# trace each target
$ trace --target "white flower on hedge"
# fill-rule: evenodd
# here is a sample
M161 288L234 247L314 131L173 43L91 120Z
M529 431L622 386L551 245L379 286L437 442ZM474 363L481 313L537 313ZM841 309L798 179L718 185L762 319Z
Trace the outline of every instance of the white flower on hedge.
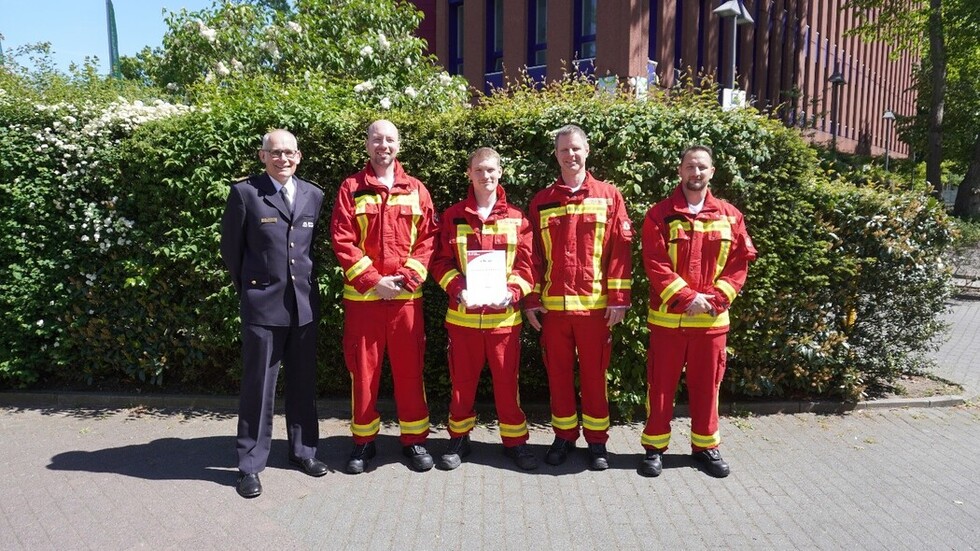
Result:
M443 72L438 76L439 83L445 86L452 84L452 78L447 72Z
M206 83L210 83L213 82L214 78L214 74L210 71L206 74L205 79L204 79Z
M178 85L177 84L173 82L169 82L166 86L167 90L172 92L177 90L178 89Z
M388 109L392 106L392 101L387 97L383 97L380 101L380 106L384 109Z
M303 29L302 29L301 25L297 23L294 21L290 21L285 25L291 30L296 33L301 33Z
M404 61L404 64L407 66L411 66L413 65L413 61L410 57L406 57Z
M418 94L417 90L413 87L411 86L407 86L404 91L405 95L409 96L411 98L416 98Z
M198 20L197 22L199 30L200 35L210 42L214 43L216 39L217 31L208 27L204 22Z
M86 242L90 239L88 235L82 235L80 239L82 242Z
M44 325L44 321L43 319L39 319L36 323L37 326L39 327L43 327Z
M233 70L237 72L243 72L244 70L244 64L240 61L235 58L231 58L231 65Z
M391 44L383 33L379 33L378 38L378 42L379 46L383 49L387 49L389 48Z
M223 76L228 76L231 72L225 64L220 60L215 67L215 73L220 76L225 77Z
M374 50L370 45L366 45L362 48L361 49L359 53L360 53L361 57L367 57L371 56L374 52Z
M362 93L367 92L373 90L374 86L373 82L369 80L362 82L354 87L354 91L357 93Z

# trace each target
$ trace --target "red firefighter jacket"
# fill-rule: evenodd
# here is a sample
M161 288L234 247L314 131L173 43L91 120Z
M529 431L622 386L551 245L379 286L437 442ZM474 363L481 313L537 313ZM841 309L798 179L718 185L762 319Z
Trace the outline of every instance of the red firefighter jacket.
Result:
M733 206L725 201L715 198L709 189L700 214L692 215L682 189L678 186L671 196L655 205L647 213L642 230L642 256L646 272L650 281L650 305L648 311L648 325L661 327L700 329L707 333L723 333L728 331L729 321L728 309L745 282L749 263L758 255L745 227L742 214ZM683 314L698 293L713 295L709 302L715 312L688 316Z
M485 221L480 221L473 189L470 185L468 198L448 208L441 218L439 235L431 266L432 276L450 296L445 324L481 329L508 331L522 323L519 301L531 291L533 283L531 263L532 241L531 227L523 212L507 203L504 188L499 185L496 190L496 203ZM511 303L505 308L482 306L464 308L459 302L460 293L466 288L467 251L501 250L506 252L507 288L511 296Z
M372 301L381 299L372 290L383 276L403 275L403 291L395 298L407 300L420 297L422 284L426 278L437 231L432 200L425 186L418 180L406 174L399 162L395 161L394 182L390 190L376 178L370 163L361 171L341 182L333 213L331 227L333 249L344 274L344 298L353 301Z
M603 315L608 306L630 306L632 226L626 212L622 196L615 186L596 179L588 172L582 186L574 192L560 178L550 186L538 192L531 201L529 215L534 233L535 250L532 259L536 287L526 299L524 308L529 309L544 306L548 311L582 315Z

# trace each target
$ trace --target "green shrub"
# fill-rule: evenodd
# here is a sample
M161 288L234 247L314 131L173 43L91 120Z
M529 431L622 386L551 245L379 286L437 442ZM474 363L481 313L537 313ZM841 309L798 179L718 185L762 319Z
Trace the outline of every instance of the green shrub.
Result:
M341 87L327 94L308 94L303 86L232 87L203 106L154 121L113 118L97 136L84 136L84 125L129 102L92 107L67 130L48 133L82 149L38 148L54 139L43 131L75 107L36 109L29 101L0 100L4 195L0 207L6 236L0 256L11 268L0 282L0 338L12 344L0 354L0 381L7 387L85 382L233 392L237 386L239 325L236 300L218 255L219 221L230 183L261 168L254 153L263 132L282 126L296 132L305 155L298 174L321 185L327 196L320 224L326 229L339 181L364 166L363 129L379 113L366 110ZM950 225L939 207L918 189L892 195L874 186L827 181L814 153L795 132L750 111L721 112L705 95L656 96L645 102L597 92L589 83L567 82L539 91L523 89L489 98L475 108L384 111L402 130L401 158L408 171L426 182L440 211L466 195L466 153L487 144L502 152L507 197L520 207L557 176L552 130L568 123L580 124L590 135L592 172L620 187L638 229L648 208L675 187L677 156L686 145L703 142L716 150L715 193L741 208L760 255L734 308L725 393L746 397L855 397L883 386L919 361L919 354L940 327L938 321L949 282L938 260L951 241ZM609 376L611 399L627 414L644 401L647 282L641 266L638 230L634 248L633 308L614 332L616 349ZM324 304L320 343L320 392L346 396L350 384L341 354L342 318L340 275L325 232L317 250ZM426 286L427 384L433 404L447 401L450 383L445 365L444 294L431 281ZM546 398L547 388L535 331L524 327L521 394L526 398ZM100 232L114 235L111 247L92 242L96 222ZM64 160L91 168L65 171Z

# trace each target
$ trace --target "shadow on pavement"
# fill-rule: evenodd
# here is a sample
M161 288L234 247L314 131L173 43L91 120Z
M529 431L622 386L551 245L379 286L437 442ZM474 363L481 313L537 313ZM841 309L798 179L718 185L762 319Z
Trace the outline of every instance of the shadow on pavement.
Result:
M130 445L93 451L70 451L55 455L47 466L49 470L109 473L151 480L201 480L227 486L234 485L236 480L235 437L230 435L183 439L179 438L163 438L147 443ZM272 454L282 454L285 458L286 442L275 441Z

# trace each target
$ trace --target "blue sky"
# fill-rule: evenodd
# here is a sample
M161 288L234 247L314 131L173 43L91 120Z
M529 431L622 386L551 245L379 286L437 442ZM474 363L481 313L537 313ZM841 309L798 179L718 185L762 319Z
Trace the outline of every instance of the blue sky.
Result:
M72 62L80 64L86 56L98 56L103 73L108 71L108 42L106 26L105 0L0 0L0 30L4 54L10 53L16 46L45 41L52 43L54 65L65 71ZM113 0L120 55L133 55L145 46L159 46L166 31L162 10L178 11L182 8L194 11L211 6L213 0Z

